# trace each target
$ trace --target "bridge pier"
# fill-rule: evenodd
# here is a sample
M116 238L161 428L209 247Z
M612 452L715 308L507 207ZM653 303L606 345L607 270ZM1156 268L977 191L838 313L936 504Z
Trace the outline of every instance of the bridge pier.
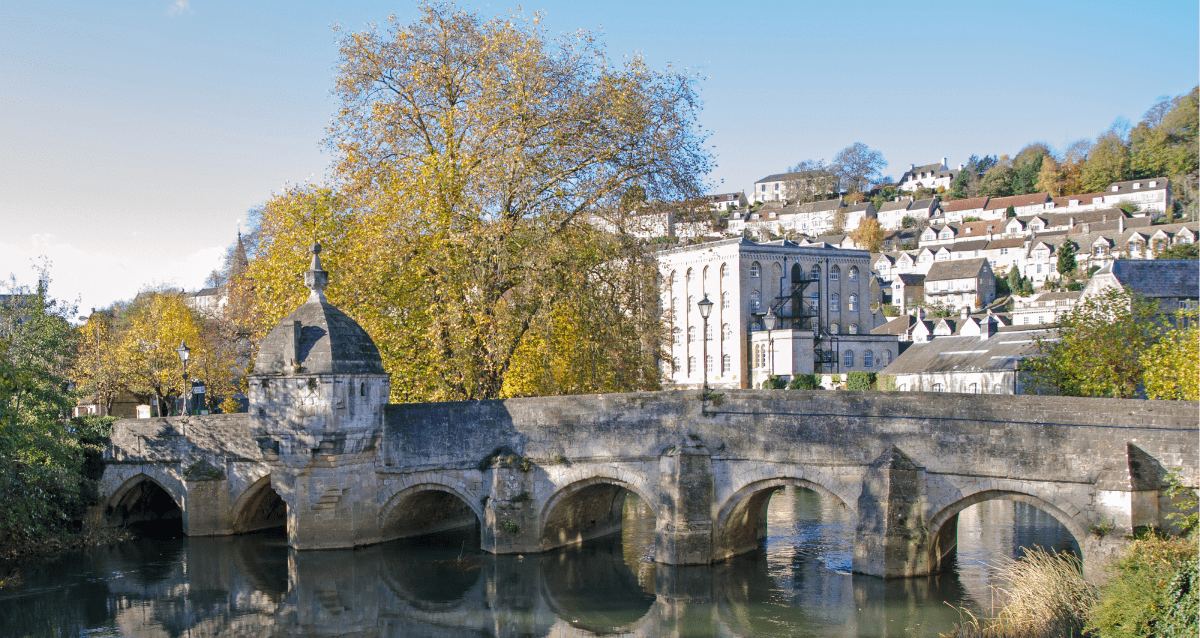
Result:
M713 519L715 486L710 453L698 439L690 436L660 456L660 487L663 504L656 525L655 562L672 565L707 565L713 561Z
M917 466L898 447L893 446L870 464L864 477L857 510L859 518L856 528L853 562L853 572L886 578L921 576L931 573L935 568L926 549L928 539L928 530L925 512L925 469Z

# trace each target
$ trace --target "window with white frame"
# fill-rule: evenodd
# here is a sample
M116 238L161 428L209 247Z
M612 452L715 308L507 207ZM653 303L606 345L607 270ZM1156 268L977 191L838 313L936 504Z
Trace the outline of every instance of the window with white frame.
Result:
M848 330L849 334L858 334L859 328L857 323L853 323L849 325L849 329Z
M678 357L672 359L671 366L672 364L672 374L677 374L680 368L680 362Z
M858 281L858 271L857 267L853 266L848 270L848 280L852 282Z
M730 292L725 292L721 294L721 305L722 309L729 309L731 304L730 299Z
M723 263L720 268L720 274L721 278L726 278L730 276L730 270L727 263Z
M853 368L855 358L853 350L844 350L843 353L843 367L848 368Z
M890 350L886 350L882 352L882 357L883 361L881 365L886 366L890 364L892 359Z
M731 355L726 354L722 356L721 363L721 373L726 374L730 373L731 369Z
M674 344L679 345L681 341L681 328L675 327L672 332L673 332L673 338Z
M874 366L874 353L870 350L866 350L863 354L863 366L867 368Z
M752 290L750 294L750 308L752 312L758 311L760 307L761 303L761 293L757 290Z
M722 337L722 341L727 341L731 340L732 336L732 330L729 324L725 323L727 324L723 324L721 333Z
M810 271L810 279L814 280L818 280L820 277L820 267L816 265L813 265Z
M851 294L848 298L848 311L854 312L858 310L858 298L857 294Z
M758 262L753 262L750 267L749 276L752 278L756 278L760 277L761 267Z
M696 326L691 326L687 328L688 339L687 337L688 343L694 343L696 340Z
M830 295L830 312L840 312L840 296L837 292Z
M830 281L838 281L840 272L839 266L833 265L830 270L829 277Z
M943 392L943 385L940 383L934 383L932 386L932 391L935 392Z
M839 334L839 324L835 323L831 323L830 325L829 323L829 332L832 334Z
M692 356L688 357L687 364L687 374L691 375L695 373L696 365L696 357Z
M713 374L713 355L707 355L705 359L705 369L708 374Z

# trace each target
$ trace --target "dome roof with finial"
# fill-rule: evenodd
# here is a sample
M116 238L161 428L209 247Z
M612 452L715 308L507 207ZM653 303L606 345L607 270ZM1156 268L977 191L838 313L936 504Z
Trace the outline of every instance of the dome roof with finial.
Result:
M285 318L265 337L260 345L254 368L254 375L303 374L385 374L376 344L359 324L327 301L324 292L329 280L328 274L321 266L319 255L322 249L317 242L311 247L312 259L310 268L305 274L305 283L311 292L306 302Z

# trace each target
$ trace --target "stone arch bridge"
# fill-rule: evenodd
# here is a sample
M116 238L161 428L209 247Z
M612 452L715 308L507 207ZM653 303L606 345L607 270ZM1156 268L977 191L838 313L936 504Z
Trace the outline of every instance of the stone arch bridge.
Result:
M789 484L812 489L841 503L856 519L854 571L888 578L935 573L955 547L958 511L991 498L1025 501L1056 517L1077 539L1090 571L1140 526L1165 526L1170 504L1163 494L1166 471L1177 470L1187 486L1198 485L1198 403L1021 396L803 391L733 390L706 401L689 391L576 396L451 403L384 405L386 387L371 387L374 377L318 375L295 382L298 394L276 393L269 409L266 384L252 385L250 414L117 421L102 482L103 513L113 524L172 516L148 504L150 495L168 496L187 535L223 535L285 525L290 545L298 550L358 546L475 523L480 525L483 550L495 553L538 553L619 531L624 495L634 492L656 514L656 562L679 565L714 563L757 547L766 532L766 507L771 493ZM359 417L336 425L339 412L352 413L355 400ZM323 427L312 427L312 416L324 410Z

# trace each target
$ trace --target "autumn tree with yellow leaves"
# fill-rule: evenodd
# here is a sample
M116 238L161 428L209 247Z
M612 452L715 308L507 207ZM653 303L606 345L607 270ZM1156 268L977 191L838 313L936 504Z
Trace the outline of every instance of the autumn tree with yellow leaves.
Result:
M622 197L636 187L650 202L699 202L710 159L696 120L698 105L691 78L674 70L652 71L639 56L615 65L589 33L553 38L539 24L541 16L484 19L448 4L428 3L412 24L393 19L386 29L344 34L335 90L341 104L326 141L336 154L336 188L297 187L273 198L257 212L252 263L239 284L255 298L256 335L261 336L304 299L305 248L317 239L332 280L325 294L373 335L392 379L394 401L478 399L517 395L657 388L662 327L655 309L654 269L642 245L630 236L597 231L588 216L620 212Z

